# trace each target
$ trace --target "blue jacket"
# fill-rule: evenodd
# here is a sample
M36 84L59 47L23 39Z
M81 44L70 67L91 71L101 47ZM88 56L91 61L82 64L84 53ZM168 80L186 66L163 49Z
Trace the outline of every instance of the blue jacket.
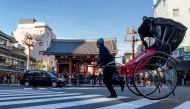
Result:
M97 63L98 64L105 65L110 62L113 61L114 61L114 57L113 56L110 52L105 46L101 46L99 49L99 59Z

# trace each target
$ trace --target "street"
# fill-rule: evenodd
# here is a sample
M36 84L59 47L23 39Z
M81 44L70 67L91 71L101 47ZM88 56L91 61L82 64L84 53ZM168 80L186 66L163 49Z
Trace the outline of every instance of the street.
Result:
M167 98L163 100L148 100L133 94L125 87L124 93L123 91L122 93L120 87L115 87L118 97L119 98L104 98L109 95L108 90L104 87L93 87L89 86L83 87L70 87L68 86L60 88L44 87L39 87L35 88L31 87L30 88L26 88L22 86L12 86L0 85L0 109L56 109L60 108L79 109L137 109L135 108L142 109L187 109L190 104L190 92L189 94L190 87L188 86L186 87L182 86L178 87L175 91L175 96L172 95Z

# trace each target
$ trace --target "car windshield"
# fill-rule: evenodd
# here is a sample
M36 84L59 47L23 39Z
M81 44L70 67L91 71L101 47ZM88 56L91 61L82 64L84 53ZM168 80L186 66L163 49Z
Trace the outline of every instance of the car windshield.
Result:
M57 78L56 77L56 76L49 72L47 72L49 76Z

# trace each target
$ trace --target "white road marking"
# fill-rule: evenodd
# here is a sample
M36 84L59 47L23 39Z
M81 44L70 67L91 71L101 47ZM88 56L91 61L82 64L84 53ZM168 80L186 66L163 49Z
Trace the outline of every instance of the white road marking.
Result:
M53 88L51 89L56 89L56 90L61 88Z
M40 99L25 100L14 101L0 102L0 106L9 105L17 104L32 103L43 102L50 101L61 100L65 100L79 98L92 97L96 97L101 96L103 95L81 95L79 96L72 96L64 97L54 98Z
M28 96L14 97L10 97L6 98L8 97L4 98L1 98L0 101L3 100L12 100L16 99L16 100L20 99L31 98L35 98L46 97L57 97L61 96L74 95L78 95L83 93L68 93L66 94L58 94L46 95L42 95ZM46 99L47 98L45 98L45 99Z
M24 90L34 90L31 88L24 88Z
M187 107L190 107L190 101L187 101L182 104L172 109L188 109L186 108L190 109Z
M14 96L19 96L32 95L43 95L54 94L58 94L56 93L60 94L67 93L65 92L55 92L45 93L42 92L38 93L23 93L25 94L19 93L10 93L12 94L7 93L3 95L2 94L1 92L0 95L1 93L0 97L4 97L7 96L5 97ZM0 100L1 100L1 99L0 98Z
M47 90L47 88L39 88L37 89L43 90Z
M143 99L139 99L141 100L137 100L125 103L118 104L104 107L100 108L96 108L99 109L127 109L125 108L130 109L134 109L145 106L151 104L161 101L159 100L153 100Z
M90 88L80 87L72 87L70 88L62 88L65 89L101 89L99 88L94 88L88 87Z
M108 101L122 99L127 98L129 97L119 97L117 98L98 98L86 100L75 101L62 103L51 104L36 106L25 107L21 108L23 107L19 108L13 108L16 109L53 109L62 108L76 106L91 104L96 103L104 102ZM126 106L125 108L127 108Z

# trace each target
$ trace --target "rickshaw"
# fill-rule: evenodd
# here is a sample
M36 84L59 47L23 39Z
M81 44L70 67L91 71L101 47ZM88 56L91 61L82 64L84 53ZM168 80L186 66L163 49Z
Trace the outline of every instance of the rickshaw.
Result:
M145 50L136 56L135 58L128 62L120 68L121 74L130 76L133 82L133 87L131 87L127 84L130 91L137 95L153 100L157 100L166 98L167 97L171 94L175 95L174 91L177 85L177 70L175 65L176 61L180 62L180 60L172 56L171 54L180 44L183 40L187 29L184 25L171 19L161 18L157 18L147 17L143 22L139 28L138 33L142 42L144 46ZM153 38L155 39L154 44L148 46L147 42L144 39L147 37ZM139 87L139 80L141 85Z
M175 67L176 62L180 62L180 60L172 56L171 54L180 44L183 40L187 29L184 25L171 19L147 17L143 22L139 28L138 33L142 42L144 46L145 50L139 54L133 59L128 62L122 66L112 66L120 69L121 76L122 75L128 75L125 77L130 77L132 81L132 85L129 85L128 82L126 83L130 91L137 95L142 96L148 99L154 100L158 100L163 99L167 97L173 93L173 96L177 85L177 72L176 65ZM148 45L145 39L146 37L155 39L154 44L150 45ZM128 81L128 78L125 79Z

